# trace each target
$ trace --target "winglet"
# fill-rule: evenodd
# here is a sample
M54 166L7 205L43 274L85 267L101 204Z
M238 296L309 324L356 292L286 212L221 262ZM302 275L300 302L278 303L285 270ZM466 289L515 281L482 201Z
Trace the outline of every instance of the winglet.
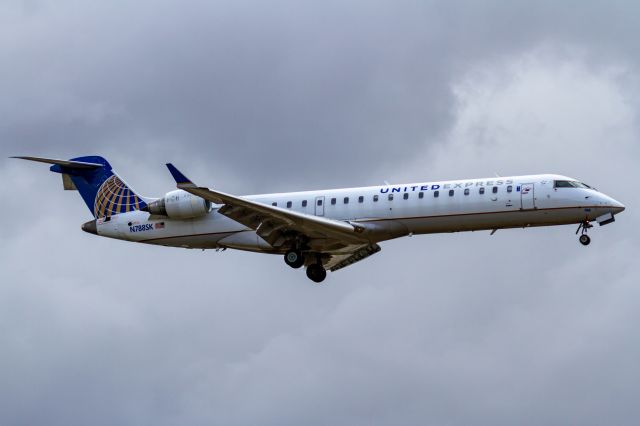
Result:
M183 186L195 187L196 185L191 181L171 163L167 163L166 165L175 180L178 187L185 187Z

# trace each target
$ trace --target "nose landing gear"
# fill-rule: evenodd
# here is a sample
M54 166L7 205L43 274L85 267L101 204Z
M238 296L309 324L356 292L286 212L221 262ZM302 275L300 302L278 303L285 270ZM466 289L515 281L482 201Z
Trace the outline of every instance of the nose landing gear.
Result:
M577 228L576 233L577 235L581 230L582 232L579 238L579 242L583 245L586 246L590 244L591 240L589 236L587 235L587 231L588 229L593 227L594 226L590 224L588 220L583 221L579 225L578 230Z
M590 244L591 240L589 236L585 234L582 234L579 238L580 243L586 246Z

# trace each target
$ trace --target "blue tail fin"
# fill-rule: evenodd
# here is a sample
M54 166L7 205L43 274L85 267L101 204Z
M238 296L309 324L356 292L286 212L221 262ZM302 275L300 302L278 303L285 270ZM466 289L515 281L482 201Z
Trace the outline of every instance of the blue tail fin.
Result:
M71 181L82 197L88 207L96 218L108 217L117 214L141 209L147 206L145 201L139 196L121 179L115 174L107 160L99 156L84 156L65 161L53 160L47 162L55 164L50 167L51 171L63 174L63 182L65 177Z

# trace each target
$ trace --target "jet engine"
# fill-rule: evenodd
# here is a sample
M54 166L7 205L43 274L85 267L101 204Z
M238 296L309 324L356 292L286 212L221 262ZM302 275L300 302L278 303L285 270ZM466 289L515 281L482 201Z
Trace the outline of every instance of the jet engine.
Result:
M155 215L161 215L166 216L172 219L190 219L208 214L212 208L211 202L202 198L182 190L174 190L166 194L161 198L149 203L143 210Z

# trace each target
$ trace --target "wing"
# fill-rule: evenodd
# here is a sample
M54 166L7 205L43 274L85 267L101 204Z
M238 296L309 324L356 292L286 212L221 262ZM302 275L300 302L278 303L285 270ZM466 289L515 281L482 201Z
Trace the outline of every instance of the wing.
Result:
M342 253L331 254L330 258L324 265L325 268L334 272L345 267L349 266L374 254L382 250L378 244L368 244L363 246L354 247Z
M345 251L348 256L339 260L347 260L354 252L371 245L365 226L352 222L329 219L324 217L314 216L291 210L269 205L196 185L171 164L166 165L173 176L179 188L217 204L222 204L218 212L256 231L258 235L275 248L285 250L291 247L293 242L302 238L311 251L322 254L338 254Z

